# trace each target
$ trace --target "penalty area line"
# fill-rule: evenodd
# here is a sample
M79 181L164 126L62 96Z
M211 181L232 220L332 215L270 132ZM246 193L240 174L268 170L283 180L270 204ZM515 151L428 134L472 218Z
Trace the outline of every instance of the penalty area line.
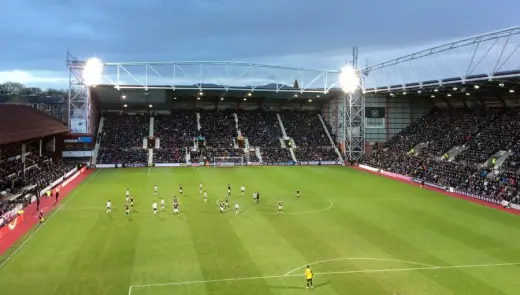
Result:
M514 262L510 263L477 264L441 266L428 266L420 267L398 268L376 269L353 270L347 271L319 272L314 275L320 276L348 274L375 273L405 272L409 271L434 270L461 269L472 268L485 268L492 267L515 266L520 265L520 262ZM166 286L176 286L194 284L200 284L224 282L270 279L277 279L293 277L303 277L303 274L291 274L287 275L258 276L252 277L243 277L219 279L172 282L154 284L130 285L128 294L131 295L132 290L136 288L142 288Z

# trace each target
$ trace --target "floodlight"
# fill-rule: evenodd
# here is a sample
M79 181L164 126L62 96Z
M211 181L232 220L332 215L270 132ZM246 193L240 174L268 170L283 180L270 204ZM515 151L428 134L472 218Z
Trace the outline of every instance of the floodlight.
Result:
M451 94L449 93L446 95L449 97L451 97Z
M469 96L471 94L468 92L466 92L466 95Z
M312 99L309 99L308 102L312 102Z
M200 97L197 97L197 100L200 100Z
M434 92L438 92L439 91L436 87L436 89L434 89Z
M407 92L405 91L401 94L406 95L407 95Z
M126 108L127 106L127 104L122 105Z
M224 97L221 97L222 102L224 99Z
M512 89L509 90L510 93L514 93L516 91Z
M152 108L152 104L150 104L149 107Z
M178 97L174 97L174 100L178 99L176 98Z
M435 98L435 95L431 95L431 98Z
M294 94L294 97L298 97L298 94Z
M475 90L476 89L479 89L481 87L478 85L474 85Z
M453 91L457 91L459 89L457 87L453 87Z
M504 87L505 84L501 82L502 83L499 83L500 88L501 87Z
M245 101L247 101L247 98L242 99Z
M341 69L341 71L339 81L340 85L342 89L345 93L352 93L356 91L359 86L360 81L357 73L355 69L350 66L348 66Z
M321 96L318 94L317 97L318 98Z
M199 91L199 95L202 96L203 94L202 90L200 93Z
M85 85L94 87L97 85L101 83L103 71L103 63L97 58L92 58L88 60L87 60L84 66L83 73L82 72L83 77L83 81Z
M248 96L252 96L252 93L248 93Z
M126 95L122 95L122 99L126 99L128 97Z

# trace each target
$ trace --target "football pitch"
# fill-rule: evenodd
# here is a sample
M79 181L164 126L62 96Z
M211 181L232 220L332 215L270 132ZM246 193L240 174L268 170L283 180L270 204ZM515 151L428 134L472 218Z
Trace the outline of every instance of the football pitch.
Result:
M429 294L458 294L485 295L518 294L520 289L520 217L459 199L344 167L308 167L169 168L109 169L95 171L49 215L43 226L37 227L0 259L0 295L39 294L119 295L257 294L289 295L310 292L314 294L412 295ZM228 182L232 186L231 207L238 202L241 212L236 215L232 207L221 215L216 201L226 199ZM135 198L135 207L128 218L124 213L125 191L128 187ZM308 264L314 272L314 289L307 290L303 273ZM167 209L153 215L152 203L164 197ZM173 216L172 199L176 194L180 203L180 216ZM200 181L208 194L208 202L204 203L199 187ZM113 205L113 213L107 216L105 204L110 199ZM253 193L260 190L261 198L259 205L253 202ZM284 213L277 214L278 199L283 201ZM159 197L153 195L153 185L158 185ZM184 196L178 195L180 183L184 189ZM240 188L246 186L246 195L241 197ZM297 188L301 193L300 201L295 198Z

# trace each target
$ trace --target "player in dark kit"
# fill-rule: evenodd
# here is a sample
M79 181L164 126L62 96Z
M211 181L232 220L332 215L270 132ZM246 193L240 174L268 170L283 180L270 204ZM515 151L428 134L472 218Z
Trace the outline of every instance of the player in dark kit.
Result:
M231 187L229 183L228 186L228 198L231 194Z
M60 195L59 190L60 189L57 189L55 195L55 203L56 205L59 199L59 193Z
M174 203L174 215L179 215L179 205L178 203Z
M134 198L132 197L130 197L130 205L133 210L134 204Z
M183 188L181 183L179 190L180 195L182 196L183 194Z
M125 203L125 215L128 216L129 214L129 207L128 203Z
M42 224L44 220L43 217L43 212L41 209L39 213L39 218L40 224Z
M257 192L256 199L256 203L259 204L260 200L260 194L258 190Z
M225 202L225 207L228 208L229 208L229 202L228 197L226 197Z
M300 193L299 189L296 190L297 200L301 199L300 198Z

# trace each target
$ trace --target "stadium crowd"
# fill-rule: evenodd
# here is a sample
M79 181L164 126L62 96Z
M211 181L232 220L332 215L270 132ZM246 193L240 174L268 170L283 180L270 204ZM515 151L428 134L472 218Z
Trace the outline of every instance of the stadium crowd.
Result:
M110 112L103 115L105 119L103 128L103 132L100 137L101 146L99 150L98 159L98 164L145 164L148 160L148 153L146 149L142 149L143 142L143 138L148 137L149 133L150 120L148 115L129 115L125 113L118 113Z
M301 111L297 112L293 111L282 111L280 114L285 129L288 136L294 139L296 146L317 147L330 147L331 144L329 139L318 116L318 112L310 111Z
M302 161L306 162L311 161L338 161L339 159L338 155L333 148L317 147L312 147L304 146L302 147L298 147L294 149L295 156L298 161L302 162Z
M282 163L293 162L289 149L279 147L277 148L262 148L261 151L262 161L265 163Z
M237 131L235 125L235 120L233 115L233 111L221 110L217 110L215 111L199 111L200 117L200 127L201 125L200 135L204 136L208 147L215 148L229 148L233 146L233 138L237 138Z
M183 148L162 148L160 149L154 149L154 154L153 152L154 159L154 163L185 163L186 161L186 156L185 149Z
M280 147L280 139L282 136L282 132L279 125L277 117L275 112L257 111L237 111L238 121L238 127L244 137L248 138L250 148L251 147Z
M520 149L520 117L517 109L460 110L436 110L414 123L390 140L384 149L380 149L361 159L360 163L391 172L409 176L428 182L481 196L520 203L520 188L518 184L520 177L519 169ZM510 155L499 169L494 169L482 164L492 157L497 151L508 151ZM439 157L455 146L461 146L461 152L453 159ZM418 152L412 152L415 145L428 142L427 147Z
M177 148L193 146L193 139L198 136L196 112L190 110L173 110L170 115L164 114L158 114L154 115L154 136L160 138L161 146L168 148Z

